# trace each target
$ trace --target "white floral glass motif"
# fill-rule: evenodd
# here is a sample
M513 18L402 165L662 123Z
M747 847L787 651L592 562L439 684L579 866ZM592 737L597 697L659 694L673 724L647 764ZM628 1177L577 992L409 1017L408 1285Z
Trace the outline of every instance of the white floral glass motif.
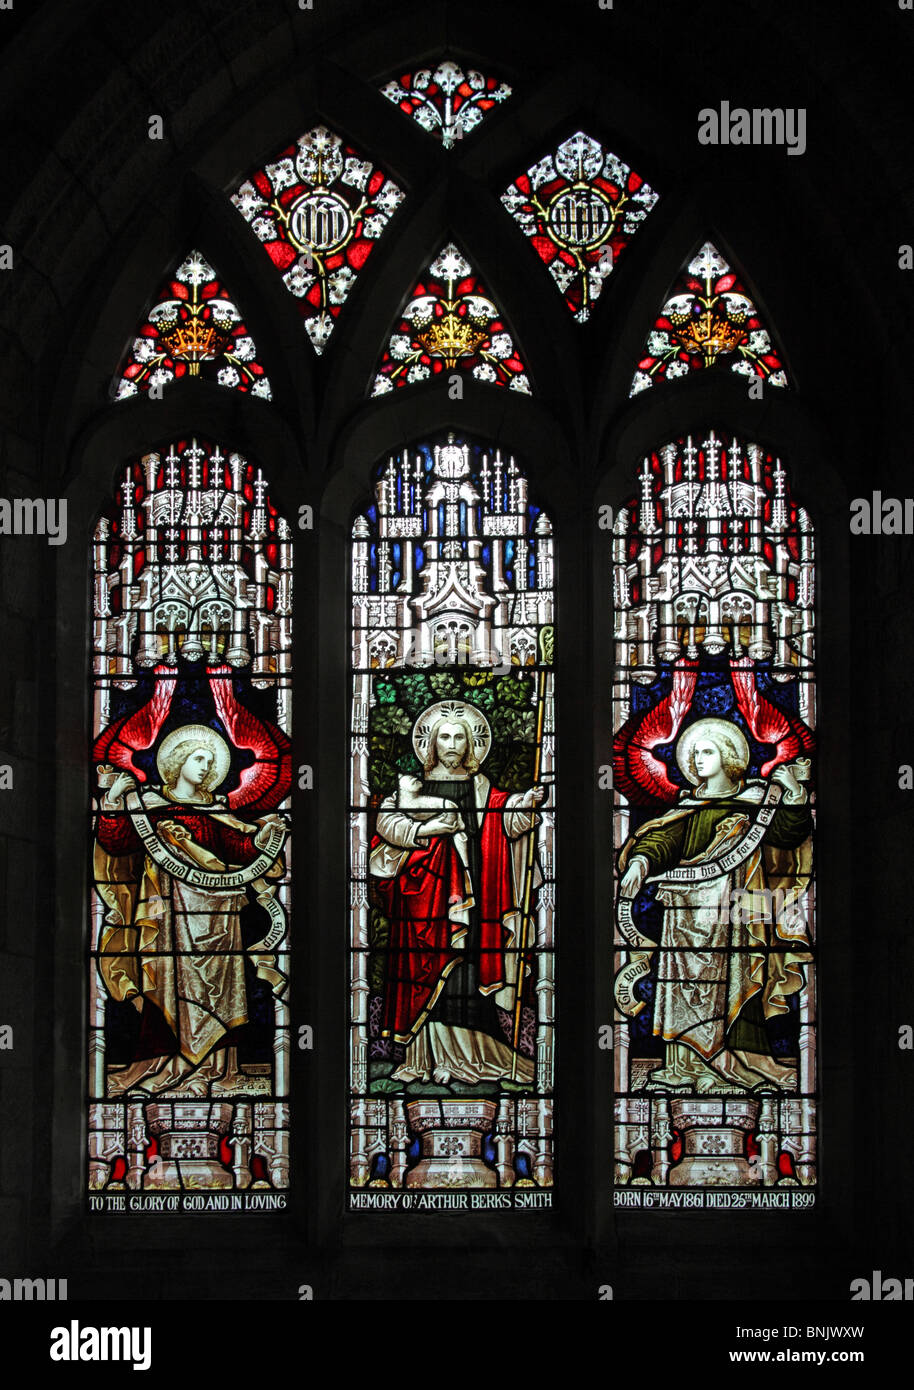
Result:
M756 378L773 387L788 386L787 374L768 329L738 276L711 242L706 242L683 270L647 338L630 391L631 396L651 387L655 382L685 377L695 370L729 366L731 370L749 379Z
M529 394L530 381L503 316L471 268L468 259L450 242L432 261L425 276L416 284L386 349L373 382L373 396L457 370L470 374L475 380L503 386Z
M461 139L478 127L491 109L509 97L512 89L506 84L472 69L466 72L453 61L444 60L435 69L423 68L390 81L381 88L382 94L418 123L425 131L441 140L445 149L451 149Z
M625 251L629 243L659 198L637 173L593 137L580 130L516 178L502 196L502 202L546 266L577 322L586 322L606 280Z
M325 126L314 127L239 185L231 199L264 247L296 302L312 345L318 354L323 352L342 307L370 253L405 195L396 183Z
M199 251L194 250L184 259L161 290L133 342L117 382L116 399L124 399L154 387L160 388L184 377L206 379L269 400L272 393L254 342L243 321L242 316L217 274Z

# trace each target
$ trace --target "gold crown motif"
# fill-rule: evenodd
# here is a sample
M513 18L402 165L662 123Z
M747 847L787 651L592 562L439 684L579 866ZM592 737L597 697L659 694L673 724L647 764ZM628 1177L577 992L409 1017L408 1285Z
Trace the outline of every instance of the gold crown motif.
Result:
M440 320L415 323L416 337L432 355L443 357L448 368L454 366L458 358L472 355L489 335L489 320L481 316L459 317L455 311L448 311Z
M700 354L711 359L722 353L732 352L745 338L744 315L742 324L735 315L733 320L729 319L718 309L707 309L696 317L681 315L670 315L676 339L685 350L692 354Z
M198 361L203 358L214 358L224 353L231 341L229 325L217 323L206 324L196 317L186 321L172 320L162 325L160 333L161 340L175 356Z

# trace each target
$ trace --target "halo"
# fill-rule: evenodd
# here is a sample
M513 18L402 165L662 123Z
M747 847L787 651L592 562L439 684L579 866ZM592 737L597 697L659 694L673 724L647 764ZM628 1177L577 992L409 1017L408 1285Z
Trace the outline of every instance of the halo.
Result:
M690 766L691 758L695 743L704 737L717 744L717 739L724 738L735 747L742 762L744 771L749 767L750 753L747 740L738 726L724 719L708 717L698 720L687 728L680 737L676 745L675 755L677 764L683 775L691 785L698 786L702 780L695 775Z
M206 789L211 791L219 787L228 773L231 763L231 756L229 746L219 733L208 726L196 724L188 724L175 729L164 738L156 753L156 765L163 784L166 782L163 764L171 752L179 743L190 741L211 753L213 758L212 766L206 778Z
M424 765L433 729L442 720L464 720L468 725L473 743L473 751L477 761L481 765L490 750L492 738L491 729L488 721L478 708L460 700L449 700L436 703L426 708L415 722L412 733L413 748L420 762Z

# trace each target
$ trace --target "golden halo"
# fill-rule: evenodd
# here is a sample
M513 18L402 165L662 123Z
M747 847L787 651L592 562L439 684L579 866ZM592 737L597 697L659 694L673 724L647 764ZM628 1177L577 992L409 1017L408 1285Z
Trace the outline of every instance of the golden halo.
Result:
M231 756L228 744L217 732L208 726L189 724L178 728L169 733L159 746L156 755L156 765L163 784L167 784L163 765L174 748L181 743L188 742L211 753L213 760L211 768L205 779L205 785L201 790L212 791L220 786L228 773L231 763Z
M691 767L691 758L695 744L701 739L707 739L720 749L720 741L725 740L736 752L741 763L743 773L747 770L750 760L750 753L747 741L741 730L734 724L724 719L708 717L700 719L690 726L680 737L677 743L675 753L677 765L684 776L692 786L698 786L702 780L696 776Z
M488 721L478 708L460 700L448 700L435 703L424 710L415 723L412 732L412 744L420 763L425 764L432 732L439 722L446 720L460 720L466 723L470 731L475 759L481 765L490 750L492 735Z

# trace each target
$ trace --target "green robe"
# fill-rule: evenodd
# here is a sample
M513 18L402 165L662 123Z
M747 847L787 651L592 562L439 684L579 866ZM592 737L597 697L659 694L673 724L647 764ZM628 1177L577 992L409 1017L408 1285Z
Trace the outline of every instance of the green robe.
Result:
M809 802L791 804L780 801L760 845L745 862L711 883L658 887L658 900L664 904L664 926L657 966L654 1033L692 1047L708 1060L724 1047L771 1056L764 1018L786 1011L785 996L799 988L803 980L796 963L809 957L804 952L771 950L778 942L778 924L761 920L744 923L728 921L735 893L786 885L795 890L802 885L799 863L813 827ZM669 813L642 826L624 848L622 868L636 855L645 858L652 877L692 863L717 858L739 844L754 821L765 784L753 780L742 792L705 800L691 796ZM791 948L809 944L790 939Z
M733 795L698 805L684 813L684 807L679 807L668 817L650 822L635 833L636 843L630 845L628 857L643 856L649 864L649 874L658 875L706 853L723 821L729 816L736 814L745 815L754 804ZM807 839L812 829L811 811L808 801L801 804L784 804L782 799L764 836L764 843L774 848L795 849Z

